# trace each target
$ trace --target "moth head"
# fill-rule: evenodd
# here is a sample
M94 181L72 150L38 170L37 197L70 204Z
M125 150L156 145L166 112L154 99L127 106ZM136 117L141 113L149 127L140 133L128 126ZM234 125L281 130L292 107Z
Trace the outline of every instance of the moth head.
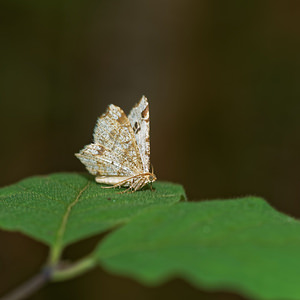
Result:
M153 173L150 173L148 176L148 180L149 182L153 182L156 181L157 178L156 177Z

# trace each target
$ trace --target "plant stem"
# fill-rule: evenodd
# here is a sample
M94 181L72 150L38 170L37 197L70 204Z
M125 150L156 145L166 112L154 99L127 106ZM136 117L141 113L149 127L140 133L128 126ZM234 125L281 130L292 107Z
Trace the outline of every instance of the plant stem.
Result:
M3 297L0 298L0 300L19 300L24 299L28 297L45 285L46 283L50 281L52 272L52 268L45 268L44 270L24 283L8 294Z
M51 279L51 281L61 281L65 280L70 279L87 271L91 269L96 266L96 262L94 258L90 257L86 257L78 262L71 265L62 269L55 269L52 274Z
M50 266L46 267L43 271L38 274L18 287L10 293L1 298L0 300L19 300L27 298L47 283L51 281L61 281L73 278L91 269L96 266L96 260L92 257L86 257L76 263L70 265L66 267L62 268L58 266Z

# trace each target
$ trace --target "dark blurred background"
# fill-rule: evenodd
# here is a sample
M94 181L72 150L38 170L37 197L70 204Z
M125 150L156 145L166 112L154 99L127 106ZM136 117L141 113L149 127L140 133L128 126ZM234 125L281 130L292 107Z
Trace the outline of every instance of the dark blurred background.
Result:
M96 120L111 103L121 106L127 114L144 93L150 101L151 131L151 158L158 179L183 183L190 200L237 197L248 195L262 196L274 207L295 217L300 217L300 195L299 180L300 158L300 53L300 1L145 1L139 0L125 1L73 0L47 1L1 0L0 6L0 114L1 146L0 150L1 186L13 183L27 176L63 171L84 171L83 167L73 154L92 141L92 133ZM70 282L50 286L36 294L32 299L51 299L68 295L75 299L155 299L164 299L169 296L178 299L243 299L230 293L210 293L197 290L180 280L174 280L156 289L146 288L131 280L110 275L100 270L96 270ZM47 248L19 234L1 232L0 258L1 292L6 291L35 273L46 258ZM67 250L68 258L75 258L87 250L80 243ZM89 240L92 249L94 240Z

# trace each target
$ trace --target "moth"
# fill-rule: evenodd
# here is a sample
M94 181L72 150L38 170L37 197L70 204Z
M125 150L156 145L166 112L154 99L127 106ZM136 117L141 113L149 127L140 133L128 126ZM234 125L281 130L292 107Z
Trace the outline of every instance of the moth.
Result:
M157 179L150 167L150 131L149 104L146 97L143 95L138 104L134 106L127 117L121 108L112 104L108 106L106 112L99 118L95 127L93 136L94 142L84 147L80 152L75 154L78 159L84 164L89 173L96 176L95 178L96 182L110 185L105 188L122 187L120 186L128 187L125 191L136 191L143 188L146 184L154 182Z

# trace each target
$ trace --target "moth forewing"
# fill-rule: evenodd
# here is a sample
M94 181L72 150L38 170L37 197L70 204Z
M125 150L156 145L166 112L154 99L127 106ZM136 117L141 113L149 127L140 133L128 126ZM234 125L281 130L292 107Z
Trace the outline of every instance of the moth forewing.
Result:
M149 104L147 98L143 95L138 104L133 107L128 116L130 123L135 135L135 137L139 150L144 172L149 172L150 168L150 127L149 108Z

